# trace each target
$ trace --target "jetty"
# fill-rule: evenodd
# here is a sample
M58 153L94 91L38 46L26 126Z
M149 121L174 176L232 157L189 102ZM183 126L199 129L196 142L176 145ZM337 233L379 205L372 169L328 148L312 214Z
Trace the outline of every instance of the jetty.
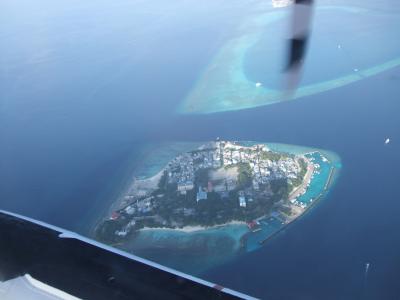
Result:
M302 215L308 210L315 206L318 201L323 197L331 183L335 171L335 167L331 167L328 179L324 187L324 190L314 199L313 200L311 204L307 206L306 211L304 211ZM299 217L296 218L288 223L272 234L268 236L264 239L260 241L259 242L260 245L262 245L266 243L266 242L274 237L287 227L289 225L299 219Z
M324 190L327 190L331 183L335 169L334 167L331 167L328 179L324 187Z

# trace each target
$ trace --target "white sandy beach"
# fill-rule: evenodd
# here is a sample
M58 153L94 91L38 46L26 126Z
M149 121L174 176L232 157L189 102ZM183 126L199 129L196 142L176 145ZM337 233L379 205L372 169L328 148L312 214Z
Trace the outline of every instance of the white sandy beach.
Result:
M179 231L189 233L200 231L204 231L218 228L231 225L246 225L246 223L242 221L232 221L225 224L217 225L208 227L200 226L187 226L180 228L155 227L153 228L149 227L145 227L139 230L142 230L140 231L151 230L168 230Z

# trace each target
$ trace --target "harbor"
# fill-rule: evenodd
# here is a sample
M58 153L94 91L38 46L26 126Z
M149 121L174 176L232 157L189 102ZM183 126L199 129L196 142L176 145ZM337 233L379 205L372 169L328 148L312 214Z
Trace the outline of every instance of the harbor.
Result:
M283 214L283 213L271 215L257 220L260 224L257 231L250 231L242 238L241 245L245 250L247 252L252 251L262 246L275 237L309 211L326 196L333 182L336 169L333 165L334 162L326 158L321 152L316 151L307 153L306 156L318 166L311 175L312 180L302 195L297 195L296 203L300 206L298 214L296 217L289 217Z

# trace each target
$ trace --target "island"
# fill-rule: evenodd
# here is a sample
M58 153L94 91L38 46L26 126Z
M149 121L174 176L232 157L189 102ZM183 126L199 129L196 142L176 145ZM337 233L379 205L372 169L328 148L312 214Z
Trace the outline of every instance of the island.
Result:
M266 240L299 217L317 202L330 185L334 173L335 167L321 151L314 151L294 153L274 150L262 143L224 141L219 139L215 141L204 143L194 149L175 155L156 175L146 178L135 178L132 184L122 196L119 206L96 227L95 234L96 239L109 244L120 245L129 240L134 240L138 233L147 229L181 231L190 232L203 229L220 228L234 224L239 224L247 228L246 232L241 231L240 241L241 247L250 249L263 244ZM322 172L324 176L322 188L309 188L315 177ZM246 245L252 240L253 246Z

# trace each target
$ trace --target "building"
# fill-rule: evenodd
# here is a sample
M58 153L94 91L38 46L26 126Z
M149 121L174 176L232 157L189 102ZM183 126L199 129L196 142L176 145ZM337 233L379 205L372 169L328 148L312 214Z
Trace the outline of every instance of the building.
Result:
M260 225L258 221L253 220L253 221L248 222L247 225L249 229L253 231L260 227Z
M226 186L224 182L223 184L215 185L213 187L213 191L219 193L221 192L225 192L226 190Z
M235 189L236 187L236 182L233 180L227 180L226 183L227 191L231 191Z
M125 208L125 212L130 215L134 213L135 211L135 207L133 205L129 205L131 206L128 206Z
M126 229L122 229L124 230L118 231L119 230L115 231L115 234L119 236L124 237L128 234L128 231Z
M202 200L206 200L207 198L207 192L203 191L201 187L199 187L199 190L196 197L197 202L201 201Z
M111 220L116 220L120 217L120 213L116 211L114 211L111 216Z
M182 182L178 183L177 190L182 194L186 194L186 192L193 189L194 187L194 185L192 181L184 181L186 182Z
M246 207L246 201L244 196L240 196L239 199L239 203L240 207Z
M252 184L253 182L253 189L257 191L259 190L259 184L257 180L253 180Z

